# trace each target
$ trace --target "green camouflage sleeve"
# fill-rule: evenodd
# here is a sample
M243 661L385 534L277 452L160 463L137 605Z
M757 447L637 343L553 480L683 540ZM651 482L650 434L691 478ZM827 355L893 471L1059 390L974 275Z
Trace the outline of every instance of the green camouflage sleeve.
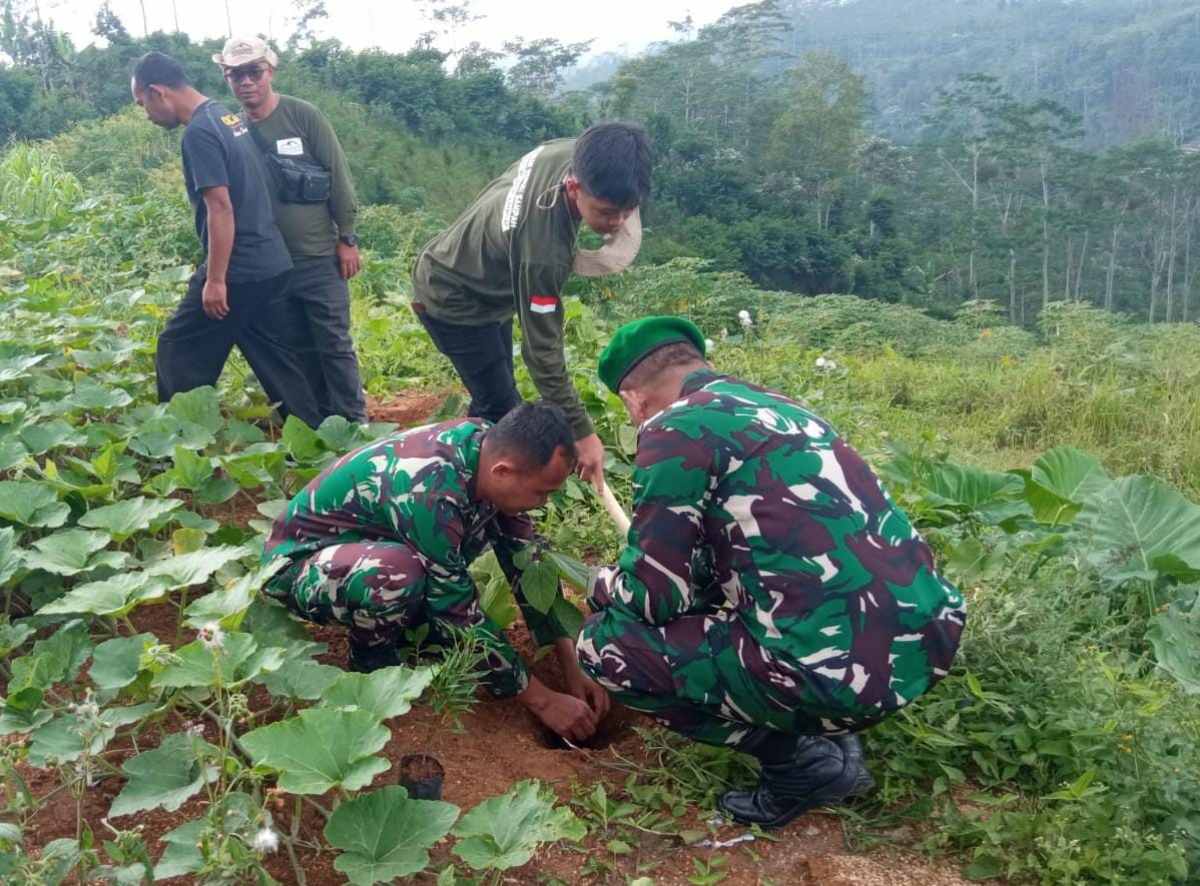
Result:
M572 637L555 615L553 609L548 613L542 613L530 604L521 585L522 572L515 566L514 557L532 542L535 534L533 524L528 515L510 516L499 514L495 526L495 530L492 534L493 549L509 583L528 629L539 647L547 646L564 637ZM557 589L556 601L563 597L561 583Z
M484 681L495 697L508 697L521 693L528 686L528 674L524 664L497 624L485 614L479 604L478 592L462 552L464 521L460 510L450 498L438 493L413 504L410 540L425 559L428 585L427 606L431 618L441 625L475 632L489 652L481 667L488 671Z
M650 424L639 435L634 485L633 513L626 546L616 566L601 570L594 580L589 604L596 610L612 607L628 611L634 618L655 625L665 625L687 612L693 604L692 557L702 535L702 519L710 492L713 452L711 442L693 438L681 430Z

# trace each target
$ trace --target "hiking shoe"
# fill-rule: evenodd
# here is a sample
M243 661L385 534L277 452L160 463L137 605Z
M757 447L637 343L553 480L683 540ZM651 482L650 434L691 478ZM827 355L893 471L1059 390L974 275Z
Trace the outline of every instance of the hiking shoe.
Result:
M725 815L742 824L756 824L765 828L776 828L787 824L801 814L814 808L839 802L850 796L855 787L861 765L851 765L839 744L830 739L817 736L799 736L791 759L780 762L762 762L759 784L753 791L729 791L720 798L717 806Z

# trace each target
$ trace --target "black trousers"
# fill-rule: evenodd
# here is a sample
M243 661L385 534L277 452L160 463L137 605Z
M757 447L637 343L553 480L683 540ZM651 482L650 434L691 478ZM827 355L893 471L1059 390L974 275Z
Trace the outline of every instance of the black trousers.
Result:
M294 267L288 284L287 295L306 321L307 331L304 359L306 370L321 416L339 415L353 422L366 422L366 406L358 363L350 330L350 293L348 283L341 275L337 256L293 257Z
M229 313L224 320L214 320L203 314L202 295L207 269L201 265L190 279L186 293L158 339L155 363L159 402L169 401L174 394L207 385L216 385L232 348L237 345L251 367L271 402L280 403L283 414L293 414L315 429L322 419L308 379L303 360L303 318L289 305L285 292L290 272L266 280L226 285Z
M474 326L453 324L435 319L419 308L416 312L438 350L449 358L471 396L468 415L496 422L522 402L516 388L513 364L512 322Z

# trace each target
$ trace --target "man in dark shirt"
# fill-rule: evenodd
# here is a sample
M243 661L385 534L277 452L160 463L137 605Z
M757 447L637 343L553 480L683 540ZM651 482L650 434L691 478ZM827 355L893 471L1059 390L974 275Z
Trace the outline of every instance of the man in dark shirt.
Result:
M296 342L298 331L287 324L287 311L280 308L292 263L275 221L258 156L242 120L191 87L179 63L162 53L150 52L136 62L131 83L133 98L153 123L169 130L185 124L182 142L182 162L187 193L194 210L196 230L204 251L204 260L190 279L187 292L158 339L156 362L158 397L164 403L176 393L217 383L232 346L238 345L272 402L282 402L282 409L315 427L321 419L312 390L306 379Z
M361 264L354 227L358 206L345 154L330 123L317 107L300 99L274 92L273 77L278 58L266 41L256 37L235 37L226 43L221 53L212 55L241 106L258 149L274 157L315 163L329 172L329 199L305 203L283 193L270 161L267 165L276 220L295 266L288 285L288 298L306 321L307 334L305 361L322 416L338 414L352 421L366 422L366 405L350 327L350 297L348 281L360 271Z

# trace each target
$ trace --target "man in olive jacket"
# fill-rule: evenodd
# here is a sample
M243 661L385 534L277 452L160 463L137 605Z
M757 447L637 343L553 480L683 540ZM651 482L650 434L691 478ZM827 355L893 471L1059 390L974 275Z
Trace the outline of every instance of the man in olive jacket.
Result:
M265 41L255 37L229 39L221 53L212 56L241 105L255 143L265 156L277 222L295 266L287 289L290 300L304 311L310 339L305 372L317 399L322 419L335 414L356 422L366 421L366 408L357 358L350 332L350 304L348 280L359 272L361 265L355 228L358 206L345 154L327 118L311 103L273 91L273 77L279 59ZM329 199L319 202L294 202L283 199L278 176L270 156L318 163L331 177Z

